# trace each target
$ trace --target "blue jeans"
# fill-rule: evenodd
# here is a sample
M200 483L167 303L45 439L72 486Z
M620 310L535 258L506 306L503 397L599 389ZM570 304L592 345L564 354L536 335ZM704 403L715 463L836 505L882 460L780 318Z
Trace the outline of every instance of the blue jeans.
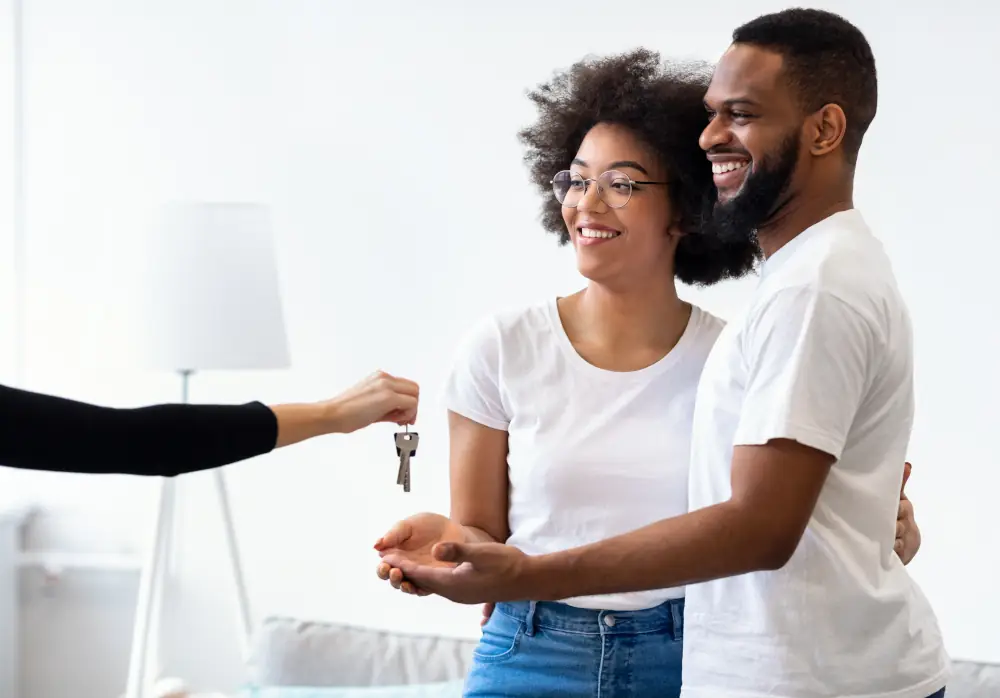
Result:
M464 696L471 698L555 695L594 698L677 698L680 694L684 600L670 600L652 609L625 612L588 610L550 602L498 603L474 653L472 667L466 680Z
M510 697L552 695L594 698L676 698L680 695L681 678L684 600L679 598L648 610L626 612L585 610L558 603L517 602L497 604L475 652L463 695L469 698ZM928 698L946 698L944 688Z

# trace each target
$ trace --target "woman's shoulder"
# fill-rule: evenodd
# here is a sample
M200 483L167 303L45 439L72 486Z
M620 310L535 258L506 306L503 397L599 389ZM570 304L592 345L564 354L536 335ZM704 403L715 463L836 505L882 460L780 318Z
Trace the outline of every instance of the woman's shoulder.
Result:
M531 341L551 332L552 314L555 310L555 298L526 304L503 306L481 316L465 333L466 341L489 341L501 343Z

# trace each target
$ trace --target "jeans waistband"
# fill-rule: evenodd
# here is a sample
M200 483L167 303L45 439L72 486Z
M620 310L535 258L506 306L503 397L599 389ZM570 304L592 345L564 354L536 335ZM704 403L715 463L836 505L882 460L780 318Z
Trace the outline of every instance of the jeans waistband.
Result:
M612 634L625 635L667 631L676 639L682 639L683 632L684 598L672 599L652 608L632 611L595 610L576 607L557 602L506 602L496 604L495 610L525 623L525 633L532 636L538 628L546 628L570 633L604 635Z

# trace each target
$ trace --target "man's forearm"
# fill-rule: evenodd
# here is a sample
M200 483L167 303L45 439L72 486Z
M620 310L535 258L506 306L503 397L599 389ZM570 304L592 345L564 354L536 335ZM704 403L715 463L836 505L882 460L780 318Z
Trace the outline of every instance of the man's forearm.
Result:
M569 550L530 558L526 572L526 596L536 600L556 600L579 596L620 593L674 587L765 569L775 569L784 565L792 551L787 542L769 534L766 527L758 524L760 516L749 516L730 501L656 523L626 534Z

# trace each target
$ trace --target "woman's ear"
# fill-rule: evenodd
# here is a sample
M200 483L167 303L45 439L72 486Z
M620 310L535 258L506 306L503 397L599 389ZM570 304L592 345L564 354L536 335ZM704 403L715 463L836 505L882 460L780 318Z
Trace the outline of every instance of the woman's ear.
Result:
M681 220L678 218L671 223L667 230L667 237L679 239L687 234L687 232L683 228L681 224Z

